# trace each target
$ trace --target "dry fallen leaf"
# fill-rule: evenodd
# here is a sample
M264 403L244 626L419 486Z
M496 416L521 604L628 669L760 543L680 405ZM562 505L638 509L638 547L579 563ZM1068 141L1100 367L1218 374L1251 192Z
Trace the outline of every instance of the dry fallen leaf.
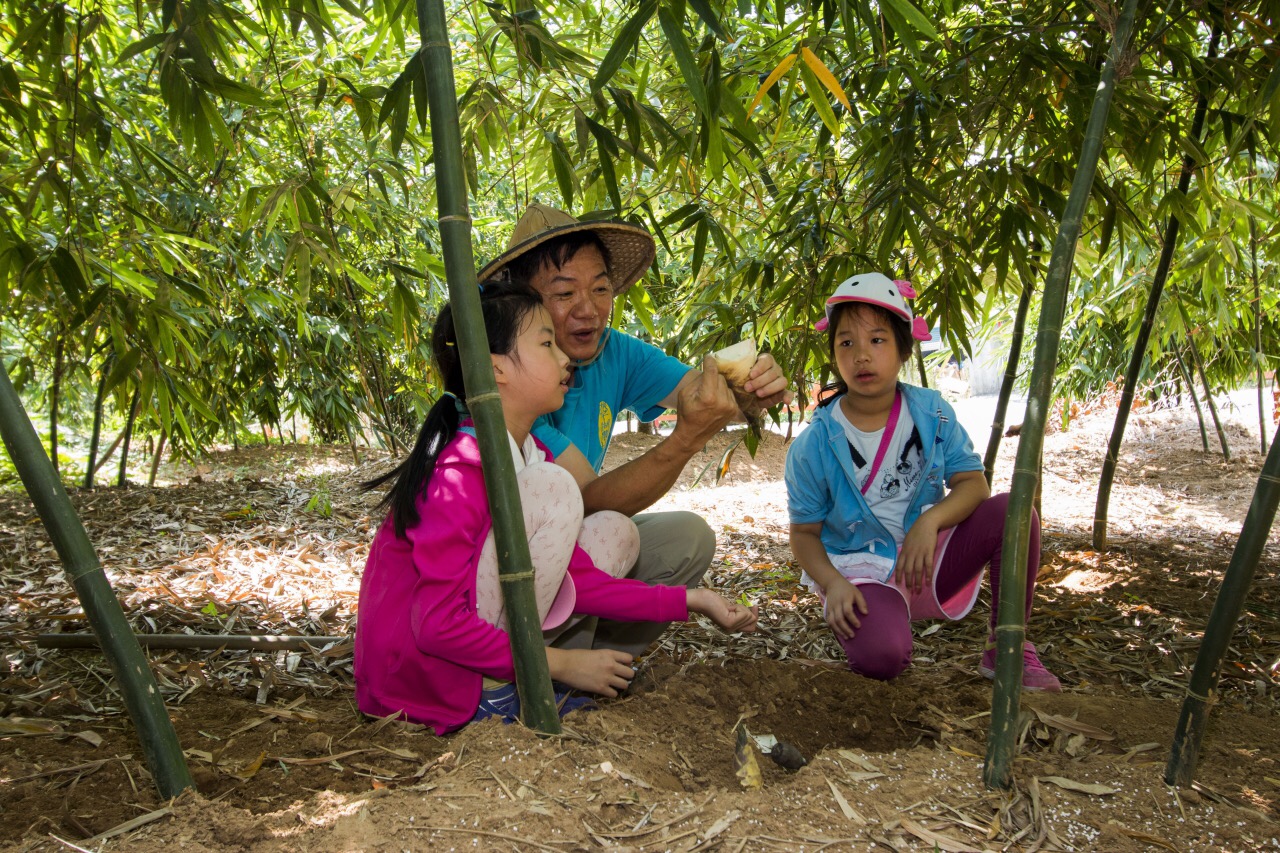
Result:
M1117 789L1094 783L1083 783L1060 776L1044 776L1036 777L1039 781L1057 786L1064 789L1084 793L1098 795L1109 795L1117 793Z
M1096 740L1109 741L1114 740L1115 736L1098 728L1071 718L1046 713L1036 708L1035 713L1040 721L1046 725L1069 733L1082 735Z
M860 825L866 825L866 819L849 804L847 800L832 781L828 778L826 780L839 807L842 812L847 819Z

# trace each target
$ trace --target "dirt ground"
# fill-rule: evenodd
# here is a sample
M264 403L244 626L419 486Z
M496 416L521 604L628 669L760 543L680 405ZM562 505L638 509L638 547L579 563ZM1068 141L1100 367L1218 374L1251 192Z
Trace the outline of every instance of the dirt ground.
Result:
M386 466L379 457L353 465L348 450L306 446L243 451L172 469L163 488L99 489L73 497L136 631L207 634L282 633L339 637L315 651L152 650L153 666L199 789L167 802L157 797L131 725L99 652L41 647L37 634L86 632L82 611L24 494L0 491L0 851L112 850L309 851L494 850L965 850L1280 850L1280 538L1274 531L1229 651L1193 787L1172 788L1162 780L1191 666L1261 468L1258 440L1243 423L1229 425L1233 461L1205 452L1186 412L1144 411L1132 417L1111 505L1110 550L1097 553L1090 544L1097 475L1111 423L1105 406L1046 439L1043 567L1029 635L1066 687L1061 695L1023 694L1013 788L991 791L981 783L992 701L990 684L976 673L989 598L963 623L917 625L914 666L891 684L850 675L787 548L782 438L769 435L754 460L739 449L719 486L708 481L732 434L719 436L658 507L700 511L717 531L720 548L709 583L761 605L761 631L728 639L696 621L671 630L648 656L631 694L566 718L564 735L550 739L490 721L442 738L412 725L362 718L352 703L350 641L360 573L377 519L354 483ZM808 764L787 770L749 745L746 771L735 756L737 727L791 744ZM617 465L659 439L633 434L616 438L608 464ZM1018 439L1005 439L995 485L1006 488Z

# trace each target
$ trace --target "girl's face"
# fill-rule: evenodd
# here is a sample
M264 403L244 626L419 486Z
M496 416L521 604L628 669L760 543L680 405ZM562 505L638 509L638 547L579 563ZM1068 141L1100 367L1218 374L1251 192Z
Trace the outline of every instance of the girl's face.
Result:
M528 313L518 335L513 352L507 355L493 355L495 375L499 385L505 411L536 416L552 412L562 407L570 376L568 369L569 358L557 347L552 317L545 307L538 306Z
M895 391L898 375L905 361L899 351L894 333L888 322L876 311L864 304L854 304L841 311L834 338L834 357L837 370L848 388L848 396L854 400L882 401L891 397Z

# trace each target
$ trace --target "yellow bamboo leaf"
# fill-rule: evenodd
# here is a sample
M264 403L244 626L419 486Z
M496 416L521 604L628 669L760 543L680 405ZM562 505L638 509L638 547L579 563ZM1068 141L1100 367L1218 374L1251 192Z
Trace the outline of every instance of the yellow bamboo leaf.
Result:
M801 47L801 54L806 64L823 85L841 102L849 113L853 116L853 110L845 92L835 76L819 58L807 47Z
M749 116L760 104L770 88L789 70L798 56L794 53L786 56L768 76L763 83L753 99L747 112Z
M246 765L237 770L228 770L227 773L243 780L250 780L260 770L267 754L264 749L257 757Z

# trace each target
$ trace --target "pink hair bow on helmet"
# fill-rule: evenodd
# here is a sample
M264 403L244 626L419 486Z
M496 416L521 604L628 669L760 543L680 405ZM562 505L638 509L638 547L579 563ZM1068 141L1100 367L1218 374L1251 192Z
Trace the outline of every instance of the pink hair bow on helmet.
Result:
M930 341L932 337L928 324L922 317L914 316L911 325L912 337L920 341ZM905 280L894 280L894 284L904 299L915 299L918 294L910 282Z

